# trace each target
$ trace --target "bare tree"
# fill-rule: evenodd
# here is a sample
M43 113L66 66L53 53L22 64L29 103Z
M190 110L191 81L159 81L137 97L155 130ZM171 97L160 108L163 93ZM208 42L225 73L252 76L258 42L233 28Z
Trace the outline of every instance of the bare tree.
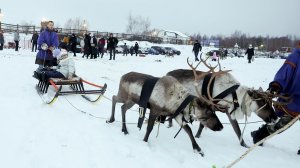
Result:
M87 21L80 18L81 17L76 17L75 19L71 19L71 18L66 21L64 27L64 28L69 30L69 33L73 33L77 32L81 34L85 33L89 28L88 28L89 26L87 25L89 25Z
M141 16L132 16L131 12L130 14L129 12L128 20L128 24L126 30L126 32L130 34L141 35L148 35L148 34L150 31L151 22L149 18L144 18Z

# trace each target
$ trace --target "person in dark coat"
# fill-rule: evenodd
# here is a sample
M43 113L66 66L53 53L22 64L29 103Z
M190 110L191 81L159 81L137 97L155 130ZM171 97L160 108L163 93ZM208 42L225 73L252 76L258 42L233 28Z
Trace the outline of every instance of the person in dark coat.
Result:
M98 52L96 47L97 45L97 39L93 34L91 41L91 59L96 59L97 58L97 54Z
M46 66L52 66L56 64L53 57L52 51L59 46L59 42L57 33L54 31L53 26L54 28L54 23L53 21L49 21L47 25L47 28L43 31L41 32L37 42L38 44L38 50L39 50L36 57L35 64L38 64L40 69L44 68Z
M228 51L225 47L224 52L224 58L227 58L228 54Z
M199 51L202 51L202 47L200 43L197 41L199 40L195 40L195 42L192 50L194 53L195 57L195 61L199 61L198 57Z
M101 37L98 42L98 47L99 53L101 56L102 59L104 54L105 41L104 37Z
M89 33L85 35L84 42L84 55L82 56L83 58L86 54L87 58L88 60L88 58L91 53L91 38L90 33Z
M134 47L132 45L129 50L131 55L132 56L134 52Z
M113 58L114 61L115 59L115 53L116 47L118 43L118 40L115 36L114 38L112 33L111 32L109 39L107 41L107 49L108 49L110 53L110 57L109 61L110 60Z
M4 39L3 31L1 29L0 31L0 50L3 50L4 42L5 42Z
M71 51L75 54L72 56L76 56L76 50L77 42L77 38L75 34L73 33L71 36L70 41L69 41L71 45Z
M136 42L135 41L134 49L136 56L138 55L139 47L138 43Z
M37 44L38 38L39 36L37 32L35 31L33 35L32 36L31 42L32 44L32 52L36 52L37 48Z
M250 44L247 50L246 51L245 56L247 54L248 63L251 63L251 61L254 55L254 49L251 44Z
M253 142L256 143L283 127L287 124L294 118L300 114L300 41L296 49L294 49L293 53L289 55L284 63L278 71L275 76L273 81L269 84L269 88L268 90L271 94L284 96L287 97L291 97L287 100L280 98L277 101L284 104L280 105L274 105L276 113L279 118L274 124L265 124L260 128L256 131L251 132L251 136L253 137Z

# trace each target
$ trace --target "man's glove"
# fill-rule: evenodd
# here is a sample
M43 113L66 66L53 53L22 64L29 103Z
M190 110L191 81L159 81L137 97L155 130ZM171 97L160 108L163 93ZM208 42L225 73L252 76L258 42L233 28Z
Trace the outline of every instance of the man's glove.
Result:
M271 94L279 94L281 91L281 87L279 83L275 82L271 82L269 85L268 91L269 90Z

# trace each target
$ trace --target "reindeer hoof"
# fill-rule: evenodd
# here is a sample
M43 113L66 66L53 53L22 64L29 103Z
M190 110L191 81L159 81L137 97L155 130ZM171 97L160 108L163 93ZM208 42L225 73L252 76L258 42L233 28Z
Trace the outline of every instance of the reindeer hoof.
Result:
M242 147L249 148L249 147L243 140L240 144Z
M200 138L200 135L196 134L195 136L196 138Z
M126 136L128 133L127 129L122 129L122 131Z
M112 123L116 120L114 119L109 119L111 120L107 120L106 123Z
M204 152L200 149L201 150L194 149L195 154L196 153L199 153L203 158L204 156Z

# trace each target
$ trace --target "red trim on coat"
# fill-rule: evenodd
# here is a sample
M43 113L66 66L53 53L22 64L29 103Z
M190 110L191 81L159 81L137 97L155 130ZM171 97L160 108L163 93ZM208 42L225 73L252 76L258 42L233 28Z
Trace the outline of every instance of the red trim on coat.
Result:
M288 64L292 66L294 68L296 68L296 64L292 62L288 61L285 61L284 64Z

